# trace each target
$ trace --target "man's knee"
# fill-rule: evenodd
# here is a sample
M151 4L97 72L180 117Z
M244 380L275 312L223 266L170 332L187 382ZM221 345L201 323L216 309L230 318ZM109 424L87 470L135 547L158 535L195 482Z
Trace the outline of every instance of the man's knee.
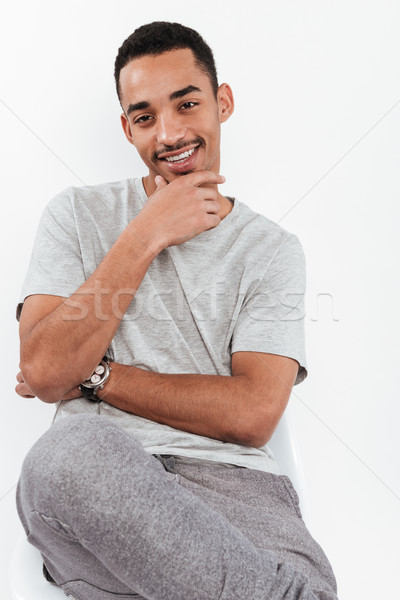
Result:
M102 439L105 429L113 427L106 418L95 415L80 414L61 419L51 426L34 445L27 455L23 463L18 487L18 494L22 509L29 510L36 510L47 509L55 503L68 501L69 497L76 495L81 484L87 482L88 476L95 476L93 471L96 467L96 450Z

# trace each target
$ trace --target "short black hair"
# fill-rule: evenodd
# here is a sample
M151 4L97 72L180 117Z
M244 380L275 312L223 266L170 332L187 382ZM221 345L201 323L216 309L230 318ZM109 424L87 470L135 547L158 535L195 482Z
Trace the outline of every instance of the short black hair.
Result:
M121 103L120 70L133 59L148 55L158 55L171 50L188 48L192 50L197 64L209 77L215 97L217 97L218 84L217 73L214 57L211 49L198 32L190 28L175 22L157 21L138 27L123 43L119 49L115 62L114 74L117 94Z

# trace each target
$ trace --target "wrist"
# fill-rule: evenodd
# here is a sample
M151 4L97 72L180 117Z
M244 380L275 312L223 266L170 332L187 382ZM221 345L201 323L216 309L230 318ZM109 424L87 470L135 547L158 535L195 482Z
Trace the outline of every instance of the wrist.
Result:
M106 386L98 392L99 399L117 408L130 412L130 408L132 408L136 388L132 383L132 377L141 370L134 366L112 362L110 363L111 371Z
M105 355L90 377L84 381L78 386L82 396L91 401L95 402L99 402L101 399L97 392L103 389L109 378L111 371L111 365L110 367L111 360Z
M152 259L159 254L162 250L168 246L167 236L160 231L159 230L154 222L148 222L147 216L140 213L128 226L131 236L139 243L146 254Z
M118 388L117 384L123 379L124 375L123 371L126 366L119 363L110 362L110 373L108 378L107 383L102 389L99 389L98 394L99 399L108 403L112 404L111 398L114 398L117 392Z

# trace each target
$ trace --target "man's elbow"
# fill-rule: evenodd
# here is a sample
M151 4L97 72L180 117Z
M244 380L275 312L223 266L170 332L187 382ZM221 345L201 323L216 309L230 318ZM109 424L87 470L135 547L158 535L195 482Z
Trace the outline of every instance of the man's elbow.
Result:
M260 448L267 444L270 439L272 435L266 428L261 428L257 427L243 433L241 437L241 445L247 446L255 448Z
M28 361L28 362L21 361L20 368L24 381L33 394L45 403L56 403L63 395L51 379L45 369L41 368L33 362Z
M234 443L255 448L259 448L268 443L271 438L277 423L270 413L265 414L265 411L255 411L257 414L242 418L238 417L233 425L231 436Z

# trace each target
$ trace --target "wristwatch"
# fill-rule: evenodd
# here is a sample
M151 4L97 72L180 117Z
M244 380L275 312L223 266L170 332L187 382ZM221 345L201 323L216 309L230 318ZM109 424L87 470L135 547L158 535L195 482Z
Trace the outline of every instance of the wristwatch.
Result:
M90 378L86 380L79 385L79 388L82 393L82 396L91 401L96 402L100 402L101 400L97 395L97 391L104 388L104 386L109 376L111 371L111 367L110 365L111 359L106 356L104 356L99 365L95 369L93 373Z

